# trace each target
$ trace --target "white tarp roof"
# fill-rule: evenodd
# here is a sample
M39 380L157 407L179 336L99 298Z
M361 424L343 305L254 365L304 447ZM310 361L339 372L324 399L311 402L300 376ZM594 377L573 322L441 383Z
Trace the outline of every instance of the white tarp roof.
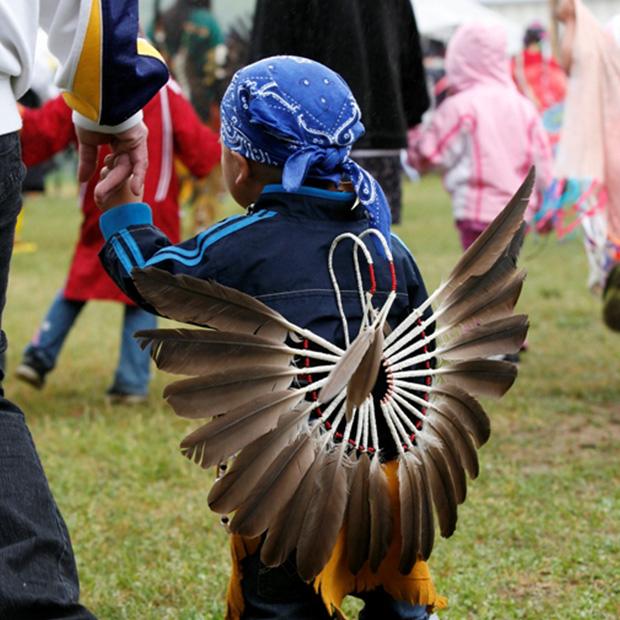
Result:
M474 0L411 0L413 5L420 33L426 36L443 40L447 40L459 25L473 21L492 21L501 22L507 30L509 42L509 50L512 54L520 49L522 36L521 28L515 23L507 19L496 12L479 4Z

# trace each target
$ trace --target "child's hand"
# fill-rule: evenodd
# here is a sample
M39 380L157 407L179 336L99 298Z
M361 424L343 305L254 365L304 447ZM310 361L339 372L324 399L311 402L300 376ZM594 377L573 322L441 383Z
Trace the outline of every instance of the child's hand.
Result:
M118 206L130 203L141 202L143 197L143 190L138 194L134 194L132 190L132 177L130 176L121 184L117 190L107 196L103 201L97 200L97 204L103 212ZM101 170L100 176L101 180L117 175L121 175L130 163L128 154L115 155L110 153L104 160L105 167Z

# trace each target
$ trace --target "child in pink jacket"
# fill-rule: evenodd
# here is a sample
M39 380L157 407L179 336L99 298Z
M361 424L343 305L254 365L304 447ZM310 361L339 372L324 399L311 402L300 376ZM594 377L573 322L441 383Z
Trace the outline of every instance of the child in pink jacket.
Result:
M409 131L408 162L421 173L436 168L442 172L445 188L451 195L455 219L464 250L470 245L507 203L525 177L532 164L537 168L537 191L530 206L531 214L535 210L551 177L552 156L549 141L537 111L530 101L519 93L511 78L506 34L501 24L471 23L460 28L449 43L446 58L446 72L451 94L433 114L429 122Z

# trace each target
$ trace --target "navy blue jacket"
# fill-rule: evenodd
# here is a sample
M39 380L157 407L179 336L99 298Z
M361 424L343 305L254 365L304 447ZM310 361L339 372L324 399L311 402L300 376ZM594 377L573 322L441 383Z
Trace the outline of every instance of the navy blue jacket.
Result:
M187 274L203 279L211 279L256 297L294 323L310 330L343 347L343 330L328 270L328 254L333 238L344 232L359 234L370 226L362 207L353 208L355 195L305 187L294 193L286 192L280 185L269 185L247 214L227 218L194 238L174 246L153 224L149 207L143 204L117 207L103 214L100 225L106 242L99 256L106 270L124 292L137 303L148 310L153 311L140 296L132 283L131 272L133 268L153 265L174 274ZM404 244L393 235L392 244L398 288L398 293L389 318L392 327L426 299L427 293L414 259ZM343 294L344 306L354 338L362 318L353 263L353 243L345 240L337 249L334 265ZM376 306L384 301L391 286L389 266L370 239L367 244L374 258L377 283ZM369 288L368 271L360 254L365 285Z

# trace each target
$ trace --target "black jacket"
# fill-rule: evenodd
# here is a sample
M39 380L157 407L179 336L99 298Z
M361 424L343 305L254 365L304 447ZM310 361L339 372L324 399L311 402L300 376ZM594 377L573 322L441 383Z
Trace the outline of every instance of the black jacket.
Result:
M251 59L255 61L272 55L287 54L299 55L321 62L339 73L349 84L361 107L366 134L354 148L373 149L398 149L406 146L406 130L418 124L429 105L418 32L410 0L257 0L251 48Z

